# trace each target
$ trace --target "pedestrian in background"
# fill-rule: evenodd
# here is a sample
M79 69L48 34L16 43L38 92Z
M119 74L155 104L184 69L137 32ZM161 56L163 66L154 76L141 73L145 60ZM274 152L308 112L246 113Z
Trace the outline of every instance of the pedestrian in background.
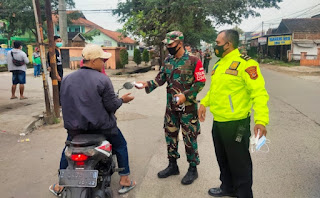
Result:
M163 41L171 55L165 61L165 65L158 74L154 80L137 83L142 83L142 87L136 87L140 89L144 88L147 93L154 91L157 87L161 86L167 82L167 100L165 117L164 121L165 137L167 145L167 150L169 163L168 167L158 173L158 178L166 178L172 175L176 175L180 174L177 163L177 159L181 157L178 151L178 135L181 126L189 168L187 173L183 178L181 182L184 185L192 184L198 177L197 166L200 162L198 151L197 138L200 133L200 125L197 113L198 106L196 100L197 95L203 88L206 80L201 61L194 56L190 56L188 51L184 47L183 43L184 37L182 33L178 31L175 31L168 33Z
M254 131L255 136L265 136L267 132L266 127L269 121L269 112L267 104L269 97L265 87L265 82L257 62L247 57L242 57L238 49L239 37L238 31L233 30L226 30L219 33L216 40L215 55L221 59L214 65L211 77L211 82L210 89L202 100L199 110L199 117L201 122L205 121L206 107L210 107L212 113L214 118L212 133L216 156L220 169L220 179L222 183L220 187L209 189L208 194L215 197L229 196L241 198L249 198L253 197L252 188L252 163L249 151L249 139L251 135L250 127L251 107L254 111L254 120L255 124Z
M206 49L206 50L204 54L204 69L207 75L209 66L210 61L212 58L210 52L209 54L209 49Z
M60 36L54 36L55 47L56 59L57 70L56 75L57 73L56 77L58 81L59 97L59 102L60 100L60 91L61 83L63 76L63 71L62 58L60 49L62 46L63 45L62 40ZM47 56L48 66L49 64L48 70L50 71L50 75L52 78L52 71L50 66L50 62L49 51Z
M192 53L192 48L190 44L187 43L184 45L186 50L187 50L190 56Z
M203 61L203 53L201 49L199 51L200 55L200 59L202 63Z
M33 52L32 60L34 68L34 77L36 77L40 76L41 66L41 62L40 51L38 47L36 47L35 50L34 54Z
M26 53L22 51L22 43L19 41L15 41L14 44L14 49L10 50L8 53L7 57L8 71L12 72L12 87L11 92L12 94L10 99L14 99L19 98L15 95L17 84L19 84L20 97L21 101L22 99L26 99L28 98L24 96L24 86L26 83L26 75L27 65L25 65L29 63L29 60Z
M198 49L196 49L195 51L195 55L201 62L201 57L200 53Z

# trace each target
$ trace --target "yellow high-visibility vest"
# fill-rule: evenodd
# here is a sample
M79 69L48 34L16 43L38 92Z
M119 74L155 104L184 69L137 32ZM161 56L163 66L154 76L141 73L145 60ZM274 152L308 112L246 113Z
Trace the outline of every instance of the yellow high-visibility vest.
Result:
M210 88L205 97L201 100L201 104L207 107L209 106L215 121L222 122L240 120L246 118L250 115L252 106L254 111L254 118L255 124L261 124L265 126L269 123L269 110L267 104L269 96L265 88L265 82L260 70L258 63L252 59L241 56L239 50L235 49L217 62L214 66L212 71Z

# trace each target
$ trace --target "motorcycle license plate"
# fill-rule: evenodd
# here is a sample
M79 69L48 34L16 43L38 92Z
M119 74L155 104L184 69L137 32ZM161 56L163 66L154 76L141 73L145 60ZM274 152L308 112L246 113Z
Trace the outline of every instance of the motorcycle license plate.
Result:
M70 170L64 169L66 170L60 170L59 181L59 185L67 187L91 187L93 188L97 186L98 170Z

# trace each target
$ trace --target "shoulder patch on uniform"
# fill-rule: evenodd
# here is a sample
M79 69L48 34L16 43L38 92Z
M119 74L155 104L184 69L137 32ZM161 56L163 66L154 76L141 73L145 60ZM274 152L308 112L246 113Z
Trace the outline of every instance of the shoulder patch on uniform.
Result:
M247 61L252 58L250 56L241 54L241 56L240 57L245 60Z
M249 74L250 78L254 80L258 78L257 67L258 66L251 66L249 67L245 70L248 74Z
M233 61L230 66L229 69L233 70L237 70L238 67L240 63L241 62Z

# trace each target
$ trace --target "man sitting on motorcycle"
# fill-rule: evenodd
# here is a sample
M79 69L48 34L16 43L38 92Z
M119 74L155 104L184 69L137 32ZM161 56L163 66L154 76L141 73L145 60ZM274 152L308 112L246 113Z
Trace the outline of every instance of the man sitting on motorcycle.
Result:
M135 98L128 93L119 98L117 97L114 91L112 83L109 77L100 72L105 65L105 61L111 57L111 54L103 51L101 47L97 45L88 45L83 49L82 54L84 61L84 66L78 70L70 74L63 79L60 93L64 125L67 130L68 134L67 140L71 140L76 135L83 133L87 134L93 133L97 134L98 133L106 134L107 139L112 145L113 152L117 155L118 167L125 169L119 172L121 189L120 188L119 193L126 193L135 187L136 182L129 179L130 173L127 146L126 140L117 126L115 114L116 110L124 103L128 103ZM60 162L60 169L66 169L68 166L68 162L65 156L65 147L63 150ZM50 186L49 190L56 195L58 195L62 192L63 187L56 184Z

